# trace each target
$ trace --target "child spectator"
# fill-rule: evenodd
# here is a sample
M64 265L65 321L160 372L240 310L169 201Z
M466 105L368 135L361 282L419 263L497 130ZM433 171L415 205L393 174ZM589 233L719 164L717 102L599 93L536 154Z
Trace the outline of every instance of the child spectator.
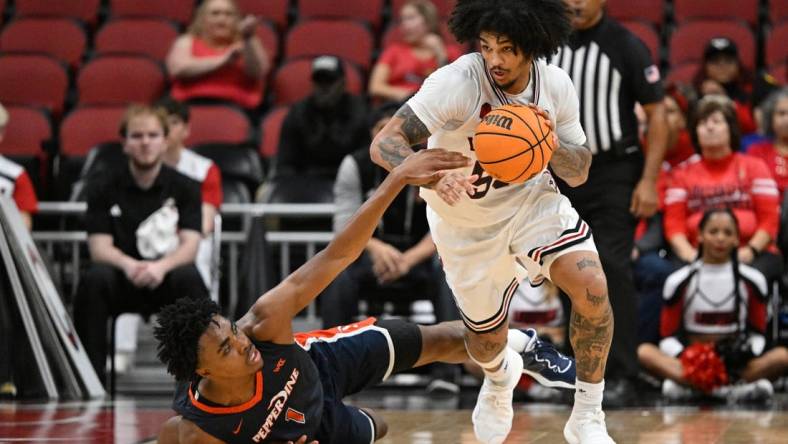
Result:
M773 389L769 380L782 376L788 368L788 350L782 346L765 352L768 298L767 280L755 269L739 262L737 251L739 243L739 227L733 211L726 208L705 210L699 224L697 259L670 275L664 287L660 331L662 338L658 347L652 344L641 344L638 350L639 360L648 371L664 379L662 390L664 395L675 400L692 396L698 390L735 401L762 400L772 397Z

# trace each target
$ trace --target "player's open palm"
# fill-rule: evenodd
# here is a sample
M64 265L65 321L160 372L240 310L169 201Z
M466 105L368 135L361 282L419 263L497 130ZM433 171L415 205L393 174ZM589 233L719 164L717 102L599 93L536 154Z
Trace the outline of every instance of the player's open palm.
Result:
M412 185L429 186L436 184L441 178L447 174L447 170L451 170L468 166L470 165L471 159L459 153L441 149L426 149L415 153L409 156L391 172L396 174L407 183Z

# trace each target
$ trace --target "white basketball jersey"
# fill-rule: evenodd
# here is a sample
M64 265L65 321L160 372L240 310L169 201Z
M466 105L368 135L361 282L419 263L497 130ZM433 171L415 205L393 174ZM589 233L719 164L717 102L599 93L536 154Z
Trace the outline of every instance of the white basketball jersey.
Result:
M533 63L529 84L521 93L514 95L503 92L490 77L481 54L473 53L461 57L451 64L443 67L430 75L416 95L408 101L408 105L431 133L428 143L428 148L442 148L462 153L474 160L474 165L465 168L463 172L468 175L482 171L472 147L474 132L482 117L493 108L506 104L535 104L547 111L561 140L575 144L585 144L586 137L580 124L578 99L572 82L568 75L557 66L549 65L543 60L538 60ZM454 206L447 205L434 191L422 188L421 195L433 210L446 220L455 225L473 227L488 226L511 218L520 206L536 201L539 196L530 196L531 189L540 181L552 181L550 174L545 172L522 184L508 184L494 180L485 172L477 183L477 191L474 197L465 196Z

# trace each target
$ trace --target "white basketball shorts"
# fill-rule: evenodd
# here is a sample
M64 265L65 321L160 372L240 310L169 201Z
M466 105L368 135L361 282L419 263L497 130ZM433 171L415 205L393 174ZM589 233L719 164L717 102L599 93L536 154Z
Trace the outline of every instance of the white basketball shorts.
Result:
M567 198L560 193L550 178L539 183L529 194L513 217L508 220L486 227L466 227L451 225L428 207L427 214L431 234L441 258L447 282L452 291L466 327L477 333L490 332L500 327L507 320L509 305L520 281L527 275L532 285L538 285L550 277L550 267L556 258L573 251L588 251L597 252L589 226L579 216Z

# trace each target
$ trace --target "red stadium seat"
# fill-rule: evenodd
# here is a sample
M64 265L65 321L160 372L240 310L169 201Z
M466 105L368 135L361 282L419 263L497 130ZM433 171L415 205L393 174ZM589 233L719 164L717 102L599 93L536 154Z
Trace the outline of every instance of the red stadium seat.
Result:
M667 76L667 81L687 85L692 85L695 76L700 68L701 64L696 62L689 62L670 69Z
M109 22L100 29L95 38L95 50L98 55L116 54L137 55L150 57L158 61L163 61L168 53L173 41L178 37L178 31L171 21L160 19L118 19Z
M775 26L768 35L766 43L766 65L769 66L783 62L788 58L788 20Z
M195 4L195 0L110 0L110 15L113 17L132 17L161 18L171 20L183 25L188 24L191 20Z
M243 14L251 14L270 21L274 23L279 31L283 30L287 27L289 0L235 0Z
M187 146L194 146L209 143L220 143L239 144L248 142L251 137L251 125L246 115L237 107L226 105L191 105L189 109L190 113L190 136L185 142Z
M95 59L86 64L80 71L77 78L77 85L80 105L125 105L132 102L145 103L153 102L162 95L165 85L165 74L160 65L148 58L139 56L103 56Z
M349 20L321 20L317 19L302 22L294 26L287 35L285 49L286 60L301 57L311 57L328 54L335 55L352 62L367 70L370 66L374 39L368 28L357 22Z
M274 105L288 105L306 98L312 92L311 69L312 59L299 59L287 62L278 69L275 75L273 88L275 99ZM343 63L346 81L346 88L350 93L358 95L362 94L364 86L361 75L358 71L356 67L349 63Z
M67 18L45 18L22 18L14 20L5 27L0 38L0 51L5 53L14 52L26 52L47 54L62 61L73 68L78 66L86 47L86 35L81 25L73 19Z
M612 17L618 20L639 20L648 22L656 26L661 26L664 22L665 0L607 0L607 13Z
M100 6L101 0L59 0L55 1L49 0L15 0L16 17L38 16L61 17L74 18L82 21L90 25L95 25Z
M289 107L283 106L270 110L260 122L260 140L259 153L263 159L272 159L277 153L282 124L289 110Z
M120 123L126 108L122 107L81 107L74 110L65 117L60 127L60 153L65 156L76 157L85 156L91 148L101 143L116 142L121 138L119 133Z
M27 105L44 107L52 112L55 118L62 113L68 85L68 74L64 65L52 57L41 55L5 55L0 57L0 101L5 105Z
M788 83L788 62L784 62L770 67L768 71L776 80L782 84Z
M651 53L652 59L656 64L659 64L660 56L660 46L659 37L653 26L644 22L638 21L622 21L621 24L638 37L644 43Z
M20 106L8 106L7 110L10 116L10 123L7 127L3 139L0 143L0 154L7 156L36 156L42 153L41 143L52 138L51 122L46 112L39 108Z
M769 17L772 23L779 23L782 21L788 20L788 0L769 0Z
M733 20L744 20L754 27L757 25L758 17L758 0L674 0L674 15L677 23L682 23L691 20L701 19L706 20L726 19Z
M306 19L320 18L329 19L345 19L360 20L366 22L376 30L380 28L382 16L383 0L335 0L331 1L319 0L298 0L299 18Z
M432 3L437 7L438 13L441 18L445 18L449 17L456 3L456 0L432 0ZM391 9L392 13L392 17L399 17L400 11L402 7L408 0L392 0L392 5Z
M716 37L727 37L734 41L738 47L740 59L745 67L752 70L755 64L755 40L751 31L744 23L736 21L696 21L680 24L671 37L669 46L670 50L669 60L671 65L675 66L690 61L698 61L702 59L704 50L710 39Z
M279 36L274 28L270 23L263 21L258 26L256 32L257 36L261 41L264 48L268 55L270 61L273 67L278 59L279 53Z

